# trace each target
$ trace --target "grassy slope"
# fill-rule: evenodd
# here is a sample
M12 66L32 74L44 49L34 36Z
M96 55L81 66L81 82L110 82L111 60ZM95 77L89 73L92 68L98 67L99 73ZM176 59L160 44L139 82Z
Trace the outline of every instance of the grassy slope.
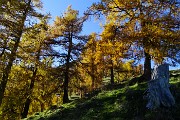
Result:
M85 99L77 100L67 104L65 104L60 108L52 109L45 111L42 113L37 113L33 116L29 117L28 120L180 120L180 76L175 76L171 78L172 90L176 100L176 106L172 108L162 108L158 110L150 111L145 108L147 101L143 98L143 94L147 87L148 86L144 83L140 84L136 84L132 86L126 86L118 85L109 87L107 90L104 90L97 95L89 99ZM174 71L173 74L177 74L177 71ZM179 70L178 73L180 73Z

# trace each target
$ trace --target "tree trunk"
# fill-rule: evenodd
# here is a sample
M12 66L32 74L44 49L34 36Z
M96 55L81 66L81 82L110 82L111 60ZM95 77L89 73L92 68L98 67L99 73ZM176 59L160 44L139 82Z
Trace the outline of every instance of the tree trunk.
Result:
M95 87L95 80L94 73L92 73L91 79L92 79L91 89L92 91Z
M11 68L13 64L13 60L14 61L16 56L16 52L19 46L19 43L23 32L24 24L28 13L29 7L30 9L31 0L29 0L28 5L27 3L27 7L24 12L22 20L22 23L19 28L20 28L17 35L14 41L15 41L15 43L11 52L8 63L6 67L3 72L2 79L0 83L0 105L1 107L3 96L4 98L4 94L5 90L9 75L11 71Z
M145 106L150 109L155 109L161 106L167 107L171 107L171 106L175 105L175 101L174 98L171 93L169 89L170 86L169 81L169 68L168 64L161 64L163 65L159 65L155 66L152 74L152 79L153 80L149 81L148 86L148 92L147 96L148 100L148 104Z
M69 38L69 45L68 52L66 60L66 67L64 75L65 79L64 77L64 85L63 83L64 87L64 92L63 99L63 103L68 103L69 101L68 94L68 90L69 76L69 65L71 56L72 44L72 33L69 33L68 40Z
M92 56L91 61L91 70L90 74L92 82L91 86L91 90L93 90L95 87L95 70L94 66L95 68L94 62L94 58Z
M69 78L68 78L70 76L68 75L68 70L65 71L65 79L64 79L64 95L63 95L63 103L68 103L69 102L69 98L68 98L68 82L69 82ZM67 69L67 68L66 68Z
M37 67L38 66L36 62L35 64L35 68L32 69L33 73L32 77L31 78L31 84L30 82L28 97L25 102L25 107L24 105L23 111L21 115L22 118L26 118L28 114L29 109L31 102L31 98L30 98L32 94L32 90L33 91L36 78L37 70L38 70ZM39 61L40 54L41 50L41 48L39 48L36 58L36 61Z
M45 109L45 107L44 103L41 102L40 104L41 106L41 111L42 113Z
M23 110L23 114L22 112L21 117L22 119L27 117L29 109L30 103L31 103L31 99L28 97L26 100L25 105Z
M151 58L150 54L144 51L145 57L144 68L144 72L143 76L146 81L150 81L151 79Z
M31 101L30 95L31 96L33 90L36 77L37 69L37 67L33 72L33 73L30 85L29 90L30 92L27 99L26 100L25 105L23 109L23 111L21 115L21 118L26 118L28 114L29 109Z
M111 77L111 82L110 80L111 84L114 84L114 73L113 62L111 60L111 65L113 66L110 67Z
M10 56L9 61L5 69L4 68L2 79L0 85L0 105L1 107L3 96L4 98L4 94L6 86L8 79L9 73L10 75L11 68L13 64L14 59L15 61L16 52L18 48L20 40L20 39L19 37L14 45L13 49Z

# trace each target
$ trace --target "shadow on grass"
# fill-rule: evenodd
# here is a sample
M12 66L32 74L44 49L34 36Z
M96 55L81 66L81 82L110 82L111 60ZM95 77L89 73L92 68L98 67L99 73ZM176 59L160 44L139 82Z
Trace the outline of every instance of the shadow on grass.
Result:
M132 86L126 86L125 84L121 85L112 85L106 86L106 89L101 91L97 96L94 96L89 99L85 99L77 100L63 106L66 106L58 109L48 111L45 113L41 113L40 115L32 117L32 119L30 120L180 120L180 114L179 116L180 106L180 83L179 78L176 78L171 80L173 83L171 88L174 96L176 100L176 106L172 108L164 108L162 107L158 109L154 110L149 110L145 107L147 102L144 98L144 93L147 87L147 84L145 83L136 84Z

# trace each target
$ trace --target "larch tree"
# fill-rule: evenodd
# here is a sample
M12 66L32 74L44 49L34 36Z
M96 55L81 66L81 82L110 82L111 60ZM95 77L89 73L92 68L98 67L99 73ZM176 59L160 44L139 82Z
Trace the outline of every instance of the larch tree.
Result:
M24 107L22 113L22 118L26 118L28 114L29 108L32 100L31 99L36 80L39 69L42 64L42 62L41 62L44 58L43 56L49 51L51 51L51 47L50 46L45 44L46 32L47 34L48 27L46 18L42 18L40 23L36 24L30 29L26 32L23 34L22 39L20 43L20 48L17 54L22 57L22 61L25 63L24 67L28 69L32 72L32 76L30 78L30 82L27 93L27 98L24 104Z
M46 105L50 106L52 104L49 104L52 99L51 99L54 89L57 89L58 84L55 78L51 76L51 72L48 71L50 71L52 62L48 65L46 59L52 60L49 56L45 56L51 52L51 47L45 43L46 34L48 29L46 17L46 15L44 19L43 17L40 22L35 24L30 28L26 31L24 32L20 42L18 51L17 52L17 58L12 68L7 85L5 94L5 98L3 99L2 108L2 119L13 119L17 118L18 119L27 117L28 114L32 114L34 112L38 112L43 110L46 109ZM10 102L13 101L15 102Z
M64 77L64 85L63 83L64 90L63 103L67 103L69 101L68 94L68 86L70 78L69 74L70 66L70 62L73 60L78 59L78 55L79 56L84 44L84 40L85 40L84 36L80 36L80 34L82 30L83 24L86 19L86 17L78 17L78 11L71 8L71 6L69 6L66 11L62 16L56 17L55 21L51 31L51 38L53 38L54 39L50 42L53 44L58 45L61 50L58 52L57 52L56 56L62 58L65 62L60 64L65 64Z
M6 49L3 51L5 51L7 55L7 59L5 67L4 67L0 83L0 105L1 105L5 90L9 75L11 71L11 67L13 66L13 62L16 58L16 54L18 50L19 44L24 31L26 31L28 26L26 21L30 20L33 17L39 17L43 16L41 14L36 12L35 8L39 7L41 6L39 1L27 0L21 0L23 1L16 0L14 0L12 1L3 2L5 1L0 2L5 4L1 4L2 13L0 19L0 25L2 29L6 29L10 35L7 39L6 36L3 41L9 41L9 43L7 43Z
M8 81L3 100L1 107L1 110L0 119L6 120L9 119L21 119L21 109L22 109L24 105L24 101L26 98L26 93L28 90L27 83L28 85L28 79L30 78L31 74L31 73L23 68L19 65L17 64L12 66L11 73L9 75Z
M122 63L122 59L125 58L127 51L130 46L131 45L125 44L125 43L122 38L121 38L117 35L121 34L121 31L119 31L119 26L114 22L116 21L111 20L107 20L104 26L104 29L101 35L101 39L100 44L103 57L104 55L104 60L107 67L110 71L111 84L114 84L114 70L117 65L121 63Z
M103 66L103 58L101 48L100 50L98 35L96 33L92 33L89 37L89 39L86 45L85 44L85 49L83 51L81 55L81 59L79 67L80 74L84 80L85 84L85 86L87 86L88 90L92 90L98 87L98 83L99 84L101 83L103 74L102 73L104 69ZM90 87L89 89L88 87L89 85Z
M161 57L161 62L163 57L168 57L167 52L163 53L163 52L159 50L165 50L165 48L168 48L167 45L172 45L177 46L177 42L179 39L179 34L178 30L179 22L179 8L180 4L179 0L171 0L173 1L165 0L162 1L158 0L125 0L127 1L121 0L102 0L101 2L93 4L91 8L91 10L94 12L89 14L95 14L100 13L105 15L107 20L109 16L114 16L110 18L116 21L114 22L119 23L119 30L122 32L118 35L124 38L123 39L128 43L133 45L131 46L137 46L142 48L144 55L145 59L144 66L144 73L143 77L147 80L151 80L151 59L156 57ZM152 54L156 51L157 54Z

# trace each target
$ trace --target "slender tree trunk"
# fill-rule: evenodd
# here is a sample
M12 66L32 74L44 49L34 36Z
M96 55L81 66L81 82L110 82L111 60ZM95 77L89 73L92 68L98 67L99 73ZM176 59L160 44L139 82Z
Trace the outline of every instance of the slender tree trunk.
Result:
M92 91L95 87L95 80L94 73L92 73L91 78L92 80L91 89Z
M8 63L8 64L4 71L3 72L2 81L1 79L0 88L0 106L2 103L2 99L3 99L6 86L8 80L9 72L11 71L12 63L14 59L11 59Z
M41 106L41 112L43 112L45 107L44 103L41 102L40 104Z
M95 70L94 66L95 68L94 62L94 58L92 56L91 61L91 81L92 79L91 89L92 91L95 87Z
M63 103L68 103L69 101L68 94L68 90L69 76L69 66L71 54L72 46L72 33L69 33L69 45L67 57L66 62L66 67L64 75L65 79L64 77L64 92L63 99Z
M111 59L111 65L110 69L111 75L111 84L114 84L114 72L113 61Z
M34 88L35 80L36 80L37 70L38 70L37 67L38 66L37 63L36 63L35 64L35 68L32 69L33 73L32 77L31 78L31 84L30 82L28 97L25 102L25 107L24 105L23 111L21 115L22 118L26 118L28 114L29 109L31 102L31 98L32 92ZM40 47L37 54L36 58L36 62L38 61L39 61L40 54L41 50L41 47Z
M69 71L67 67L66 68L65 74L64 85L64 90L63 103L68 103L69 102L68 93L68 87L69 77L68 79L69 75L68 76ZM70 63L66 63L66 65L68 64Z
M23 111L21 115L21 118L26 118L28 114L29 109L31 101L31 98L30 98L32 91L34 87L35 80L36 78L37 68L35 68L35 71L34 69L33 73L30 85L29 90L30 92L27 99L26 100L25 105Z
M145 79L147 81L151 80L151 57L149 53L144 50L145 60L144 63L144 74L142 75L142 79ZM145 28L146 24L148 25L147 21L143 20L141 21L142 23L141 22L142 31L145 32L146 32L146 28L145 30L146 26ZM143 40L143 45L144 49L148 46L147 40L148 42L149 40L149 38L148 37L144 37ZM140 9L140 14L143 15L143 11L141 10Z
M23 113L21 113L21 117L22 119L27 117L29 109L30 103L31 103L31 99L28 97L26 100L24 110L23 108Z
M151 58L150 54L144 51L145 57L144 68L144 72L143 76L147 82L148 81L151 80Z
M20 28L17 35L15 39L15 43L11 52L8 63L6 67L3 72L2 79L0 83L0 105L1 107L3 96L4 98L4 94L5 90L9 75L11 71L11 68L13 64L13 60L14 61L16 56L16 52L19 46L19 44L23 31L25 20L26 20L29 8L30 8L31 0L29 0L26 8L23 15L22 19L22 23L19 28Z
M4 98L4 94L6 86L8 79L11 69L11 68L13 64L14 59L15 61L16 52L18 48L20 40L20 38L21 37L17 38L17 41L16 41L12 50L11 53L8 64L7 65L3 72L2 81L1 79L0 88L0 105L1 107L3 96ZM20 35L21 36L22 32L21 30L20 34L21 33Z

